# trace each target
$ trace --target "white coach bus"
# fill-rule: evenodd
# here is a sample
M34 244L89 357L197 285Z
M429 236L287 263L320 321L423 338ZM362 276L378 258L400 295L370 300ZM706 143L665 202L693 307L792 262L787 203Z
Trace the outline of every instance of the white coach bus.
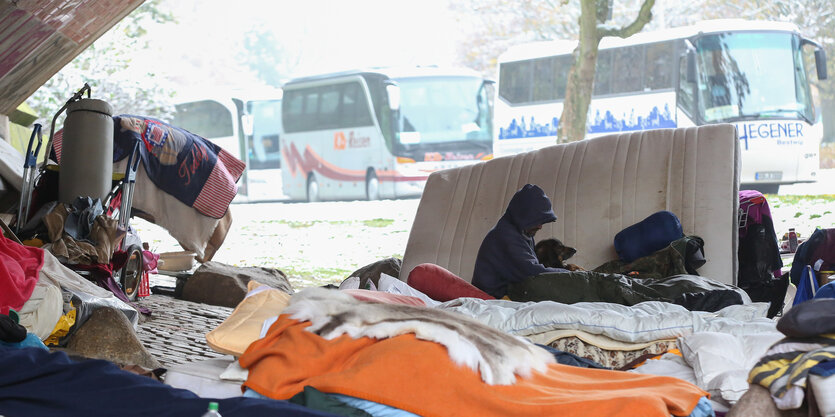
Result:
M813 52L817 79L826 79L826 57L820 45L801 36L796 26L790 23L735 20L703 21L697 25L636 34L626 39L606 37L601 41L587 126L587 137L644 129L685 127L717 123L732 123L737 127L742 153L742 186L776 194L780 184L815 181L819 163L819 148L823 133L820 115L814 109L807 68L804 52ZM554 144L565 93L566 79L576 42L553 41L519 45L508 50L499 59L498 98L495 111L494 154L499 157Z
M492 116L493 82L470 70L428 67L392 68L349 71L294 79L285 83L282 107L282 182L285 194L292 199L306 201L414 197L422 193L428 175L434 171L492 158Z
M280 166L281 90L259 91L257 95L237 92L212 95L201 95L182 100L177 104L171 122L175 126L182 128L205 138L222 147L231 154L245 162L247 168L238 183L239 189L235 201L247 202L281 200L285 198L282 192Z

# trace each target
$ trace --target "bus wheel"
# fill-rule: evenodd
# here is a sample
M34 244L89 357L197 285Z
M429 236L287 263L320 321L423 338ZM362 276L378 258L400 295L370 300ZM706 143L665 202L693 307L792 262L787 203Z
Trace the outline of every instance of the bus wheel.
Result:
M379 200L379 181L375 173L370 169L366 178L366 195L368 201Z
M319 190L318 183L313 174L308 177L307 184L307 202L315 202L319 201Z

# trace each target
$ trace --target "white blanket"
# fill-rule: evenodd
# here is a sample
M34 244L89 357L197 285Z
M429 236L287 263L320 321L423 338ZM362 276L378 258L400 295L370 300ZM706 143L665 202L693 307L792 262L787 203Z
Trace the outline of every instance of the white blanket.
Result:
M715 313L691 311L674 304L659 302L646 302L631 306L607 303L577 303L569 305L550 301L524 303L502 300L481 300L470 298L460 298L439 305L435 308L463 314L495 328L515 335L527 337L555 330L572 329L605 336L615 340L632 343L638 343L675 338L696 332L709 331L733 334L765 333L774 331L777 323L764 317L769 304L761 303L729 306Z

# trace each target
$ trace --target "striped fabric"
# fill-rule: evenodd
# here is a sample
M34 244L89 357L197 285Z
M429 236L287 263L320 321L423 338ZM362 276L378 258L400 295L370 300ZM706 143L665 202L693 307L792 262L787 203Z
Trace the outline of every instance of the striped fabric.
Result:
M193 207L202 213L210 217L218 218L223 217L229 205L234 198L237 192L237 188L236 181L244 170L246 166L244 162L236 158L224 150L221 150L218 154L217 162L203 187L194 202Z
M815 337L802 339L792 338L785 338L773 345L752 369L749 374L749 383L761 385L769 390L778 408L785 410L799 408L803 401L807 378L810 369L822 362L835 360L835 334L827 334Z

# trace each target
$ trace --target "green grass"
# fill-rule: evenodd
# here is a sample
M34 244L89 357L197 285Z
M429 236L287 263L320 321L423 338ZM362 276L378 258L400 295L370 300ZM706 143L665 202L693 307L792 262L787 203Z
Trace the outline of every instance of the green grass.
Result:
M769 204L777 207L781 204L792 204L790 205L817 202L835 202L835 195L829 194L822 195L769 195L768 198Z
M307 286L319 286L329 284L339 284L352 273L354 269L349 270L345 269L332 267L298 268L291 266L281 267L276 268L283 272L293 281L298 282L302 282ZM294 285L294 288L298 286Z
M365 220L361 221L365 226L370 227L386 227L391 225L394 223L394 219L389 219L375 218L377 219Z

